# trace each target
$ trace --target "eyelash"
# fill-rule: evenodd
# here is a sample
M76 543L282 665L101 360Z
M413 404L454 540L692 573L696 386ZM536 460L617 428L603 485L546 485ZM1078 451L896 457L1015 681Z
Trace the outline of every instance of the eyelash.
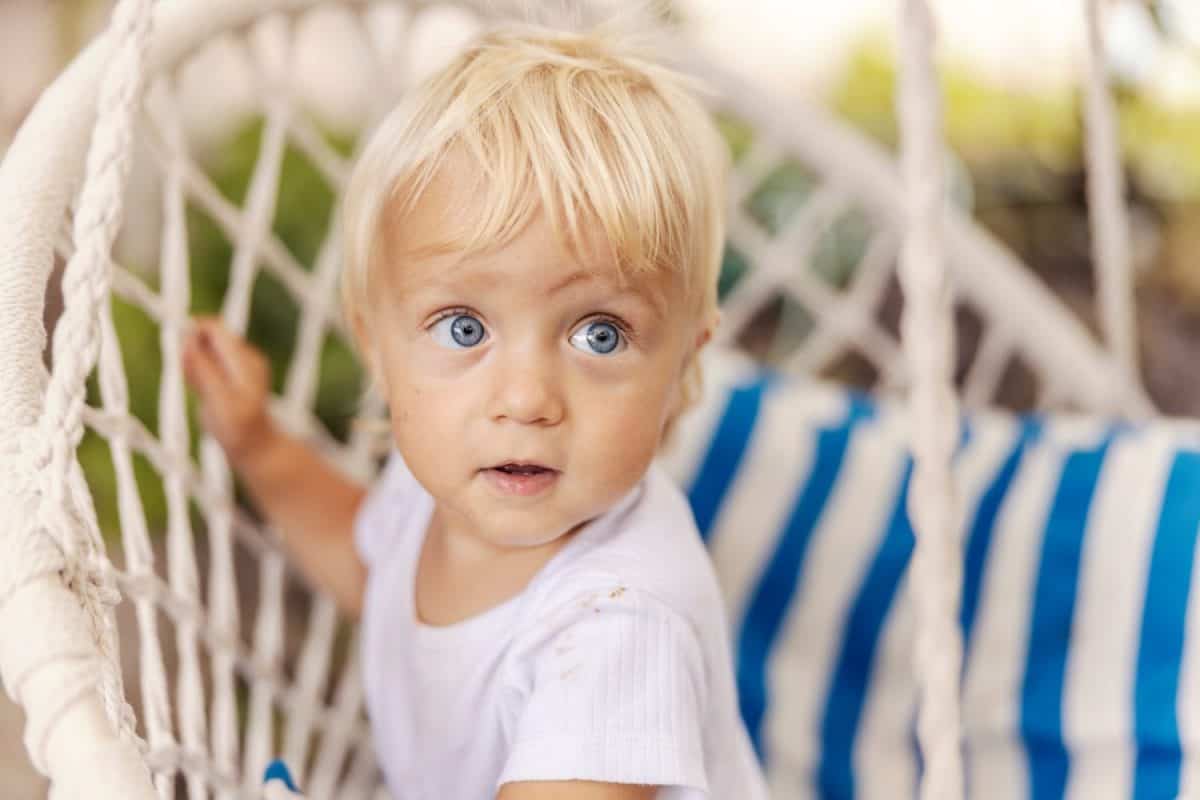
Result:
M604 322L611 324L618 329L630 344L637 343L637 338L631 326L623 320L610 314L599 313L585 317L571 327L572 332L585 323ZM426 325L426 330L431 329L443 320L465 314L481 319L482 315L469 307L451 307L438 312Z
M427 330L432 328L444 319L455 317L461 315L467 315L479 318L483 317L479 313L472 309L467 307L453 307L442 310L436 313L434 317L425 326Z
M629 344L635 344L637 340L631 327L623 320L614 316L602 313L586 317L572 327L573 331L585 324L600 322L604 322L615 326Z

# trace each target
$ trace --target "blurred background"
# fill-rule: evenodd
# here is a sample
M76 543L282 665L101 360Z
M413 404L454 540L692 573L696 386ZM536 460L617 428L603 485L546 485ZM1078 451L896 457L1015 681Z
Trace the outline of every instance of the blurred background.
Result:
M1084 201L1082 76L1085 64L1082 0L936 0L947 138L954 155L955 200L1012 250L1096 331L1088 226ZM1131 210L1141 364L1144 380L1157 406L1168 414L1200 416L1200 371L1192 367L1200 333L1200 7L1196 0L1115 0L1105 26ZM817 102L891 150L897 141L893 97L896 68L892 0L675 0L669 16L707 53L784 104L795 97ZM108 0L0 0L0 155L7 147L40 92L99 31L111 10ZM221 191L236 202L244 197L261 137L256 101L234 58L214 47L178 76L180 116L197 161ZM314 21L299 39L294 89L332 148L347 154L366 120L368 100L345 88L364 66L345 22L335 15ZM312 161L290 151L284 162L275 231L300 263L312 265L331 209L333 193ZM153 323L137 308L117 302L113 310L130 371L132 411L154 431L160 358ZM205 214L189 208L193 310L215 312L227 281L231 244ZM363 379L346 347L331 337L322 357L317 413L335 437L345 435ZM132 269L151 273L159 247L154 173L139 170L134 176L128 214L139 221L123 234L117 258ZM256 288L249 335L280 365L288 359L298 311L281 287L266 282ZM7 798L41 797L45 790L23 759L19 714L4 701L0 706L0 794ZM418 71L430 69L474 28L468 15L447 11L424 18L409 58ZM117 526L110 467L104 442L89 435L81 452L106 532ZM805 176L780 168L758 194L760 215L776 220L794 210L807 187ZM836 274L859 238L851 219L822 256L826 270ZM149 467L139 475L152 524L166 513ZM999 391L1002 403L1028 409L1034 400L1018 376ZM735 151L754 135L728 119L725 128ZM725 286L738 276L737 254L730 254ZM303 47L306 35L320 46Z

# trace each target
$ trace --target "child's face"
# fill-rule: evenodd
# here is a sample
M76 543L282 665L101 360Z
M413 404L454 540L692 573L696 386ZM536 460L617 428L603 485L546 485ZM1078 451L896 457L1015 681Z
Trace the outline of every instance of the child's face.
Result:
M672 276L660 274L620 287L612 255L599 252L581 261L565 253L548 221L539 216L508 246L464 259L450 254L415 258L389 255L365 344L377 367L389 402L394 439L410 470L437 502L439 524L504 548L542 546L604 512L639 481L655 455L665 423L678 400L678 388L687 359L707 337L707 331L695 323ZM430 240L454 191L434 185L398 231L386 231L385 254L411 252Z

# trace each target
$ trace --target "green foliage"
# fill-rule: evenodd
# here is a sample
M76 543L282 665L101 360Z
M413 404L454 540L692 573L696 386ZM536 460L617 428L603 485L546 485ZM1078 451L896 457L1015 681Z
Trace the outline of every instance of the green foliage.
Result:
M1054 171L1079 170L1083 152L1082 96L1078 90L1059 90L1037 93L1016 90L989 83L961 67L952 66L941 70L947 144L976 172L990 164L1033 160ZM1136 92L1124 90L1115 93L1120 124L1120 136L1126 163L1147 194L1172 201L1195 201L1200 195L1200 111L1167 108ZM864 40L849 60L843 75L831 92L830 104L844 118L891 148L897 141L894 101L896 69L893 53L881 39Z
M727 114L718 114L715 119L716 125L718 130L724 138L730 149L731 158L734 163L738 162L745 156L754 137L753 128L746 122Z
M1193 203L1200 199L1200 119L1200 110L1178 110L1166 109L1134 94L1123 98L1120 108L1120 132L1129 163L1141 183L1157 196L1170 201Z

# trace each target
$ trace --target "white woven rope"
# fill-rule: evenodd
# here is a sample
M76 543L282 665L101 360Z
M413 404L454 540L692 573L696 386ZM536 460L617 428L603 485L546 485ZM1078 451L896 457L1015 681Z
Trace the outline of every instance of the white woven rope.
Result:
M164 318L159 335L163 364L159 390L159 439L168 458L177 463L188 459L190 435L184 407L184 385L181 364L181 339L189 305L188 252L183 173L178 163L172 163L163 172L163 226L160 255L160 288ZM175 646L178 663L175 691L182 750L195 756L205 755L208 714L204 703L198 620L186 617L174 619ZM167 508L166 536L168 581L172 592L190 606L200 605L199 582L187 484L179 471L162 472ZM219 772L233 772L229 758L221 758L216 743L236 718L229 675L229 649L210 649L214 661L212 675L214 694L211 717L214 741L214 769ZM183 131L179 125L168 82L160 79L151 98L151 111L167 147L177 153L185 151ZM210 597L210 622L219 638L237 639L236 615L230 624L218 593ZM195 757L178 762L184 773L190 798L205 797L210 775L195 766ZM227 515L228 498L214 493L213 501L205 505L206 518ZM226 563L213 558L209 574L220 574L220 579L229 580L230 570ZM166 685L154 689L166 693Z
M879 308L891 277L890 269L898 250L898 237L888 230L875 233L852 275L850 285L836 301L831 311L836 317L844 307L850 328L846 336L835 326L816 328L784 363L784 371L800 374L820 374L848 345L868 336L875 343L863 354L870 360L873 352L889 360L883 363L871 360L880 374L880 385L887 388L895 388L903 384L905 373L904 362L897 351L899 346L881 327L872 312Z
M961 592L961 544L955 485L950 467L958 436L958 406L952 382L954 338L952 293L943 255L942 230L946 211L940 92L933 63L934 21L926 0L902 0L899 29L901 63L898 107L901 135L901 168L908 199L909 221L901 253L900 282L906 299L900 327L911 376L910 404L912 447L915 461L908 502L916 540L910 574L917 616L913 659L919 688L917 735L925 761L920 792L921 800L956 800L963 795L959 695L962 643L957 618Z
M175 745L170 722L170 705L167 693L165 669L158 637L155 605L148 596L135 596L134 601L139 637L139 673L148 743L151 748L171 747ZM126 428L114 432L107 439L117 482L118 508L126 566L132 576L153 575L153 553L144 509L134 473L132 457L134 450ZM128 418L129 412L128 386L116 331L113 323L110 304L104 303L100 308L102 337L99 364L99 382L104 411L118 418ZM166 798L171 787L169 776L159 775L154 778L160 798Z
M283 415L294 424L298 424L315 404L319 377L318 368L330 318L336 315L335 302L341 250L338 225L331 223L316 258L311 291L301 299L301 314L294 355L285 381ZM337 623L336 609L331 599L323 594L314 598L308 625L308 632L299 657L297 685L303 699L289 714L284 739L284 757L294 768L294 776L303 786L308 784L308 757L315 720L310 711L320 700L319 695L327 680ZM342 158L330 151L328 169L335 174L345 174L346 165ZM360 451L357 473L369 468L366 451ZM340 213L341 197L340 191L330 217L335 221ZM344 744L329 742L329 746L344 749ZM360 137L360 144L366 142L366 137ZM332 775L321 782L337 777Z
M288 119L288 133L292 142L311 162L328 184L340 195L349 177L349 165L326 140L322 133L318 131L312 121L304 115L291 115Z
M982 334L982 338L972 358L972 362L963 386L963 400L968 406L979 407L985 406L995 394L1015 348L1014 342L1006 332L997 327L986 327Z
M136 599L146 599L153 602L174 624L187 623L193 627L206 648L230 652L239 676L246 681L260 681L270 686L274 705L281 710L291 709L306 699L298 689L289 685L279 665L267 662L239 640L227 638L226 632L212 624L204 608L174 593L169 585L155 575L133 575L114 569L113 578L125 593ZM347 744L369 748L369 730L357 715L358 707L343 708L336 699L331 707L320 701L315 702L309 712L323 729L336 725L341 727Z
M144 746L138 737L132 710L124 699L113 608L120 600L106 556L93 506L74 454L83 434L84 381L96 362L106 317L109 282L109 251L121 223L124 188L130 165L130 142L139 99L150 30L151 0L120 0L105 36L112 47L99 91L97 120L87 155L84 180L72 231L77 248L67 265L63 280L64 311L56 328L53 348L55 369L48 382L35 432L30 430L22 449L26 461L18 469L34 502L24 519L25 557L8 564L0 592L0 608L9 615L8 602L39 603L39 609L23 623L34 624L59 602L53 621L19 643L26 653L7 647L3 660L7 680L26 709L27 741L35 766L52 778L56 794L79 792L81 777L61 768L70 766L51 762L47 749L58 725L71 713L74 724L89 726L87 704L98 688L104 716L126 750L107 748L112 762L121 761ZM110 404L125 403L120 377L110 361L101 368L100 382ZM66 739L74 754L83 757L86 737L94 750L105 745L94 728L91 736ZM113 444L119 476L133 474L127 451L119 440ZM141 792L146 774L132 776L117 770L126 793ZM134 529L141 510L125 496L120 511ZM75 597L60 595L54 583L60 575ZM21 592L41 580L43 593ZM44 672L58 685L51 688L37 674ZM72 626L86 619L86 635ZM96 775L97 786L112 777Z
M783 247L777 246L742 213L735 209L730 212L729 229L741 248L755 264L764 292L784 293L792 297L816 318L823 334L834 339L842 346L851 345L877 367L887 384L898 385L903 381L904 365L896 344L879 326L871 312L871 307L863 305L859 296L852 293L840 295L830 288L808 268L807 262L817 238L809 235L798 244L793 240L785 240Z
M99 307L107 303L109 280L108 255L121 223L124 189L130 166L132 130L140 95L145 55L150 34L151 0L122 0L116 7L108 35L118 42L101 88L98 119L87 161L86 176L74 222L73 238L78 247L63 276L64 312L57 325L54 340L55 367L47 391L39 427L47 447L38 460L48 457L41 481L43 499L39 515L47 530L65 550L67 575L73 580L93 624L100 658L99 679L106 712L119 734L136 741L135 723L122 689L112 608L120 600L113 586L102 578L103 543L94 519L81 519L69 509L78 506L78 500L70 496L68 477L83 430L81 414L87 377L98 353L97 323Z
M158 135L149 137L148 148L161 170L180 169L187 197L208 215L223 235L231 242L240 242L250 223L245 214L222 194L200 167L196 165L186 152L172 152ZM262 266L296 298L303 298L311 293L310 279L305 269L278 238L269 230L258 232L261 237L253 249L244 249L245 257L256 256ZM335 315L329 322L337 333L346 338L350 334L341 317ZM241 279L253 282L253 263L248 262ZM285 132L295 130L295 115L288 115ZM231 308L229 314L232 319L242 313L241 308Z
M287 690L279 673L282 650L284 562L275 548L255 548L263 572L254 656L240 650L229 535L234 516L226 468L220 455L206 463L205 489L199 493L187 459L187 435L179 357L179 338L186 324L188 263L184 210L189 188L205 180L187 156L167 85L159 84L151 105L164 188L161 298L130 273L120 269L113 288L160 323L164 370L160 394L160 445L128 413L127 404L106 403L104 416L84 411L89 422L114 442L130 442L160 468L168 501L169 592L131 594L139 606L153 600L165 611L172 608L180 666L177 679L177 707L186 758L160 759L155 768L185 771L190 797L206 797L209 787L225 798L255 791L262 764L274 754L275 715L287 716L285 751L300 780L313 727L338 728L341 734L322 736L320 757L328 785L336 781L348 744L360 751L367 783L375 780L367 737L357 729L362 692L343 689L336 719L322 711L321 692L329 670L337 615L330 599L317 595L302 650L296 686ZM230 205L227 216L235 222L234 286L226 296L228 323L244 330L257 264L270 233L286 135L299 129L318 136L309 126L295 124L278 97L268 95L267 109L284 109L268 127L243 215ZM308 409L315 395L318 357L331 316L338 244L331 235L324 244L312 279L296 264L291 272L302 309L301 333L288 377L285 409L293 427L313 424ZM185 611L200 608L197 567L187 509L188 496L205 495L199 502L209 527L210 555L208 614ZM234 667L252 687L248 748L245 765L237 765L236 712L233 677ZM211 714L205 714L199 641L211 652L213 688ZM167 688L152 666L141 671L144 697L163 696ZM349 457L362 477L369 473L372 452L359 438ZM174 745L166 724L156 724L155 752L169 752ZM346 161L328 149L323 155L325 172L345 175ZM118 477L122 506L136 487ZM205 717L212 723L211 752L205 742ZM355 687L357 675L343 674L343 687ZM318 149L311 140L297 146L307 153ZM143 649L143 663L162 660ZM143 586L156 586L152 575L141 575ZM161 788L171 774L155 770ZM229 782L232 775L243 776L240 790ZM148 644L157 644L153 632L141 631Z
M251 295L256 276L261 244L269 236L274 215L292 105L282 74L286 71L291 41L290 19L269 16L250 32L250 38L257 38L260 52L260 81L275 91L264 94L266 117L260 147L246 197L243 227L234 242L235 250L230 272L230 285L224 298L222 317L231 330L244 334L249 320ZM259 560L258 599L253 637L255 653L272 666L282 663L284 637L284 565L281 554L275 553ZM255 782L265 764L276 754L274 739L275 719L270 682L255 679L251 685L242 772L248 787ZM231 480L223 454L214 440L206 436L201 452L211 484L229 490ZM262 49L273 50L277 57L261 57Z
M1083 0L1086 7L1087 47L1087 70L1085 96L1086 119L1087 197L1090 219L1091 243L1101 321L1107 344L1120 368L1135 380L1138 369L1137 340L1133 303L1134 293L1128 212L1125 203L1125 189L1116 118L1108 83L1103 32L1104 7L1108 0Z
M782 230L770 239L757 231L757 223L749 220L740 205L730 204L730 236L752 260L754 267L732 290L724 303L721 325L714 339L720 344L730 344L769 302L776 298L802 269L829 221L848 206L849 198L835 187L822 184Z

